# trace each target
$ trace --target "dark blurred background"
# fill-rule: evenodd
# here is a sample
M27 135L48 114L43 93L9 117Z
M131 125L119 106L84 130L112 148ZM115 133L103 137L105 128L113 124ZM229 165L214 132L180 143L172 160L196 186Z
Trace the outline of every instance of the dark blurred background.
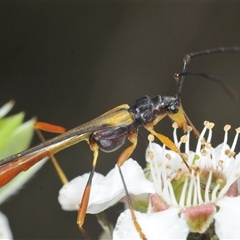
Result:
M167 3L147 2L123 3L111 2L66 2L56 3L50 2L0 3L0 105L15 98L16 104L13 112L26 111L26 120L36 115L39 120L61 125L69 129L79 125L122 103L133 105L136 99L144 95L174 95L176 90L173 74L181 71L183 54L215 47L240 45L240 3L198 3L182 2ZM61 183L49 161L20 192L1 206L1 211L8 216L15 239L79 239L83 238L76 225L76 212L62 211L57 199ZM239 116L240 102L231 100L217 84L198 77L188 77L184 85L182 96L183 105L188 115L197 128L201 130L203 121L207 119L216 123L213 140L215 146L223 140L223 126L228 122L235 128L240 126ZM188 69L205 72L222 77L240 96L240 52L199 57L192 60ZM92 154L85 142L57 154L58 159L69 179L90 171ZM100 153L97 171L105 174L113 167L120 152L109 154ZM85 228L95 240L101 231L94 216L89 215L86 219ZM143 165L145 147L143 141L139 140L138 146L132 157ZM158 125L157 130L171 137L172 135L171 123L167 118ZM121 209L115 208L106 212L113 222ZM36 137L34 144L40 142ZM234 135L233 129L230 136Z

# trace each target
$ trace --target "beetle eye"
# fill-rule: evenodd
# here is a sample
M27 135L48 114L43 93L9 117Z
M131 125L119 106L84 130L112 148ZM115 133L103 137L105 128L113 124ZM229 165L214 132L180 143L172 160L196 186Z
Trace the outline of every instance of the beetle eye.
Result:
M174 114L176 114L177 113L179 109L177 104L175 103L171 103L169 106L169 111Z

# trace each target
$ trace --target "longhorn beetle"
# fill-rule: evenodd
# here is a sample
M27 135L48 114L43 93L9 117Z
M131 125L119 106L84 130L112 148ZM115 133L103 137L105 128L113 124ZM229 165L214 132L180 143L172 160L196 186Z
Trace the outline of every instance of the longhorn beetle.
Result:
M138 133L139 128L143 126L147 131L156 137L169 148L179 154L185 160L180 151L169 138L159 133L155 132L154 127L159 122L167 116L174 120L185 132L190 125L195 135L199 138L199 133L188 118L182 106L180 96L185 76L190 75L197 75L202 76L219 83L232 98L236 97L233 91L228 87L226 83L218 78L201 72L187 72L187 66L192 58L198 56L216 53L233 52L240 52L240 47L228 47L226 48L218 48L196 52L185 55L183 62L183 67L182 72L174 75L177 85L177 93L173 96L163 96L159 95L153 98L146 96L137 99L134 105L130 108L127 104L123 104L112 109L98 117L69 131L65 132L61 129L62 134L28 150L23 151L0 161L0 187L5 185L21 172L27 170L36 163L48 156L50 157L56 153L68 147L84 140L88 143L93 153L93 159L91 172L83 195L78 214L77 223L80 229L87 238L88 237L83 228L84 221L89 200L92 180L98 158L99 150L106 152L113 152L122 146L127 138L132 144L124 150L120 155L117 161L117 165L124 184L124 181L121 170L121 166L131 155L137 145ZM124 185L131 212L135 227L139 233L142 239L146 239L135 217L134 212L131 207L130 200L128 195L126 186ZM59 131L58 127L41 122L36 122L36 128L48 131Z

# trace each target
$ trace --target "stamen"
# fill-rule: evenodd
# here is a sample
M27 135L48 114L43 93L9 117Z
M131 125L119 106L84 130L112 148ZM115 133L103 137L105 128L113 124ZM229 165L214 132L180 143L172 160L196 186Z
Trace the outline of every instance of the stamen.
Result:
M187 135L183 135L180 140L182 143L186 143L188 140L188 139Z
M177 122L173 122L172 127L175 129L179 128L178 123Z
M156 182L155 186L156 192L157 192L159 196L163 196L163 190L162 192L163 184L164 184L161 178L161 176L163 168L161 166L159 169L158 167L158 172L157 176L156 174L154 174Z
M225 132L230 130L231 129L231 125L227 124L224 126L224 130Z
M202 204L203 202L201 194L200 178L199 174L200 176L199 172L197 173L196 184L198 196L198 204Z
M208 179L205 189L205 194L204 199L205 197L205 203L208 203L210 201L209 197L210 187L212 179L212 172L210 169Z
M231 150L233 153L236 146L240 131L240 127L236 129L236 133L231 149Z
M211 198L212 202L215 202L217 197L216 195L218 190L219 190L220 186L219 182L215 187L213 191L212 192L212 200Z
M178 141L177 132L177 128L179 127L177 123L178 122L173 122L172 126L173 128L173 136L174 142L177 147L180 147L177 145L179 145Z
M154 165L156 165L156 161L154 161L154 151L152 146L152 142L150 140L149 145L149 149L147 153L148 156L152 161L149 162L150 166L150 170L152 179L156 192L161 196L162 193L161 188L162 190L161 186L162 187L159 180L156 175L161 171L158 171L158 168ZM154 170L157 169L157 172ZM149 139L152 137L147 138Z
M216 125L212 122L204 122L206 123L206 127L210 130Z
M180 139L179 144L178 142L178 146L179 150L183 142L183 144L185 144L187 140L188 140L186 135L183 135Z
M240 178L240 163L231 159L235 155L234 151L236 147L240 131L240 127L236 129L236 133L231 148L227 150L228 132L232 126L226 124L224 127L224 139L221 147L216 149L212 148L211 141L212 140L214 123L205 121L204 126L197 143L195 155L189 154L190 150L190 130L178 140L177 133L178 124L173 122L173 137L175 145L179 147L183 144L185 144L185 153L181 153L184 159L188 159L188 163L190 171L187 170L182 161L178 161L175 159L179 159L179 155L174 155L163 146L159 156L156 156L157 153L153 150L155 146L150 144L154 140L154 136L150 134L148 137L149 142L149 149L147 153L149 159L154 161L149 161L153 181L156 192L159 196L161 196L168 205L178 206L181 208L195 206L201 204L214 202L226 195L230 186L238 178ZM182 186L180 198L179 195L175 195L176 189L174 188ZM206 133L206 140L204 138ZM217 180L214 178L218 176Z
M215 151L213 151L211 152L212 156L212 162L211 160L212 167L213 169L217 169L217 163L216 159L217 161Z
M210 149L212 147L211 142L206 142L205 145L206 148Z
M188 127L192 129L187 132L187 141L185 143L185 153L188 154L189 154L190 148L189 144L190 142L190 131L193 129L190 127Z
M193 196L193 206L196 206L197 204L197 186L196 182L193 171L192 174L193 188L194 193Z
M168 160L171 160L171 156L168 152L165 156Z
M178 206L178 205L174 192L171 182L169 182L169 191L171 199L172 205L174 206Z
M205 133L207 129L206 125L210 122L206 121L205 120L204 125L205 127L203 129L200 135L197 143L196 152L198 155L200 153L200 149L201 149L202 142L201 142L204 138Z
M186 178L184 182L184 183L181 193L179 204L180 207L184 207L184 205L186 198L185 200L186 196L186 192L188 184L188 178ZM189 192L188 193L189 195Z
M147 150L147 157L151 160L155 159L154 158L154 156L153 151L149 150Z
M201 149L201 151L200 151L202 155L202 156L206 156L207 155L207 151L205 149Z
M225 131L223 144L222 149L220 156L220 159L225 159L225 156L224 155L227 143L228 137L228 132L231 128L231 125L225 125L224 127L224 131Z
M186 130L189 134L192 130L192 127L191 126L187 126L187 130Z
M236 153L230 150L231 149L226 149L225 151L225 155L229 156L227 157L229 158L234 157Z
M183 169L181 168L179 168L176 173L177 173L178 176L179 174L179 178L183 173Z
M168 186L169 182L169 179L168 181L166 177L164 180L163 187L163 192L162 190L164 198L164 199L168 205L171 205L172 201L171 203L171 198L170 198Z
M193 178L191 175L190 180L190 182L188 191L186 205L187 207L191 206L192 202L190 201L192 201L193 189Z
M215 125L213 122L208 122L206 123L206 127L208 130L208 137L206 141L204 142L204 146L207 148L211 148L212 131L212 130Z
M218 163L218 167L222 168L221 169L222 171L223 167L223 160L219 160Z
M149 142L153 142L155 138L153 134L149 134L148 136L148 140Z

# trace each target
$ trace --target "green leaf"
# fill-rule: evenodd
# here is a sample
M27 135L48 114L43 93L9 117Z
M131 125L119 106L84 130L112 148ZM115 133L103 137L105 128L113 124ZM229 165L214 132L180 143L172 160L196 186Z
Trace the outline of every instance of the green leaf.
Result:
M2 158L8 156L1 153L4 153L5 149L10 143L11 146L11 142L9 140L15 129L16 130L22 123L24 118L24 114L22 111L21 113L8 117L1 119L0 120L0 158ZM11 152L10 155L14 154L16 152Z
M35 118L24 123L18 127L14 129L10 129L13 131L9 131L9 135L6 137L5 141L0 141L0 159L1 159L14 154L21 151L25 150L30 144L34 132L34 128ZM0 131L0 137L1 135L1 129ZM14 125L9 123L9 125ZM8 126L7 126L7 127L11 128Z
M9 102L3 106L0 110L0 159L7 157L24 150L29 147L34 131L34 123L36 122L35 118L24 123L23 122L24 117L24 113L22 112L12 116L3 118L1 120L1 117L6 115L13 105L13 102ZM14 179L4 186L0 188L0 204L6 200L10 196L16 193L40 168L44 164L47 159L43 160L36 164L27 171L21 173L17 176Z

